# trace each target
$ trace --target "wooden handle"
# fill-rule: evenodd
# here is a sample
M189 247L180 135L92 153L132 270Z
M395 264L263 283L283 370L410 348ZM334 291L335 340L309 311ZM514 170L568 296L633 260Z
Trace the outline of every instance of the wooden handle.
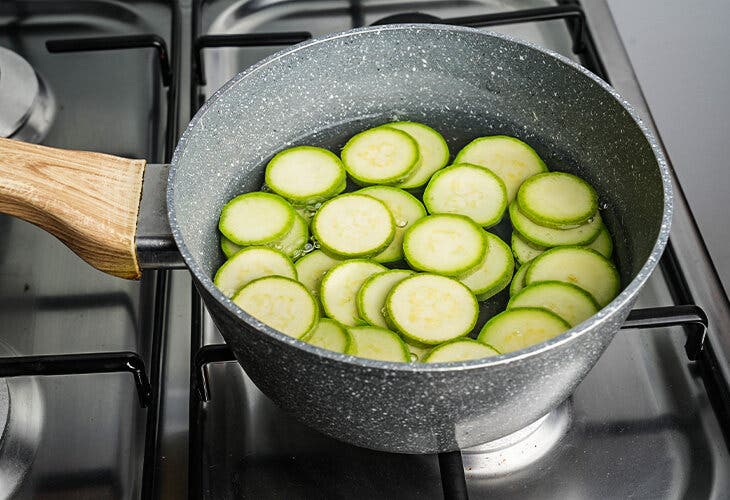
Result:
M145 161L127 159L99 153L64 150L0 138L0 212L16 216L30 222L55 235L79 256L94 267L108 274L129 279L138 279L141 275L136 253L135 238Z

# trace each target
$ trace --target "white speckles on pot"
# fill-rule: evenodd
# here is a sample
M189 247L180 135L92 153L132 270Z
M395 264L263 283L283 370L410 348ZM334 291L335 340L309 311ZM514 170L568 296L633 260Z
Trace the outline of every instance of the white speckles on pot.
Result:
M566 59L503 36L472 29L431 25L397 25L357 30L306 42L273 56L242 73L221 88L191 122L175 153L169 179L168 200L173 234L218 327L253 381L276 403L319 431L364 447L411 453L444 451L502 437L538 419L564 400L596 361L626 317L638 291L653 270L667 240L671 215L671 192L668 172L660 149L630 107L604 82ZM624 287L621 294L593 318L548 342L511 355L446 365L400 364L361 359L325 351L280 334L244 313L214 287L210 277L221 262L216 229L220 208L231 196L261 187L265 162L282 147L308 142L339 150L346 138L369 126L402 118L426 122L443 132L453 154L476 136L504 133L517 136L530 143L553 169L577 172L597 188L605 207L604 218L615 236L616 254Z

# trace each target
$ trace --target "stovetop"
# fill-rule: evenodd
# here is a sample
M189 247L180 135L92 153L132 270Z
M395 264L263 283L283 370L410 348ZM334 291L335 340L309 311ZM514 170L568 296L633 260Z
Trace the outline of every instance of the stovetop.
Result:
M643 290L637 308L698 302L710 319L708 339L696 362L689 359L685 347L688 332L679 326L622 331L570 400L531 428L502 442L443 456L396 455L357 448L320 435L283 413L259 392L229 355L184 270L147 272L139 284L106 277L86 266L53 238L25 222L0 216L0 336L16 353L0 362L0 374L7 375L12 408L32 407L42 418L21 447L25 454L8 452L8 432L0 434L0 483L7 457L36 455L14 497L18 498L313 498L487 498L726 498L730 491L726 412L728 340L717 327L730 318L726 297L719 291L680 193L669 255ZM0 45L17 52L30 62L52 90L58 107L45 144L146 158L151 162L168 162L175 139L199 105L232 75L283 46L313 35L365 25L398 13L421 12L459 23L493 27L558 51L607 77L649 119L604 0L585 0L581 7L544 1L270 1L69 1L19 0L0 4ZM685 319L701 319L702 311L688 309Z

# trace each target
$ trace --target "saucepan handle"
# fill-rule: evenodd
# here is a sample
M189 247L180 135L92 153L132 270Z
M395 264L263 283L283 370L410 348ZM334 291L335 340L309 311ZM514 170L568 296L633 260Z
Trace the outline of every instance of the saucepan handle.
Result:
M136 234L145 165L145 160L128 159L100 153L65 150L0 138L0 212L18 217L34 224L54 235L89 264L108 274L129 279L137 279L142 275L136 248Z

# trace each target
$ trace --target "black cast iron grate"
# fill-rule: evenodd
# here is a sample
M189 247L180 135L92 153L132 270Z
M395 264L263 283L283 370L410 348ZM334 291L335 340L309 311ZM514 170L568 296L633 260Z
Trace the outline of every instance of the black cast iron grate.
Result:
M717 360L706 336L707 318L703 310L695 305L684 282L683 273L674 257L671 240L659 264L672 290L672 297L678 305L634 310L630 314L622 328L629 329L644 329L665 326L684 326L687 334L685 348L688 359L696 363L720 422L725 422L723 430L727 441L728 435L727 423L730 416L730 394L717 365ZM387 17L373 24L408 23L436 23L477 27L483 27L553 20L564 20L573 42L573 51L583 66L610 83L607 73L599 55L585 15L578 2L568 1L559 6L445 19L418 12L410 12ZM190 498L199 498L201 494L202 407L211 398L206 367L211 363L235 361L235 356L225 344L204 345L203 332L204 304L193 285L192 297L189 439L188 482ZM293 32L231 35L198 35L200 30L202 0L193 1L193 48L191 60L194 80L191 86L191 114L195 114L205 100L200 87L206 83L202 52L203 48L224 47L257 47L294 44L310 38L309 32ZM445 499L467 499L468 495L461 454L456 451L439 454L438 458ZM364 14L359 0L350 0L350 13L353 28L364 25Z

